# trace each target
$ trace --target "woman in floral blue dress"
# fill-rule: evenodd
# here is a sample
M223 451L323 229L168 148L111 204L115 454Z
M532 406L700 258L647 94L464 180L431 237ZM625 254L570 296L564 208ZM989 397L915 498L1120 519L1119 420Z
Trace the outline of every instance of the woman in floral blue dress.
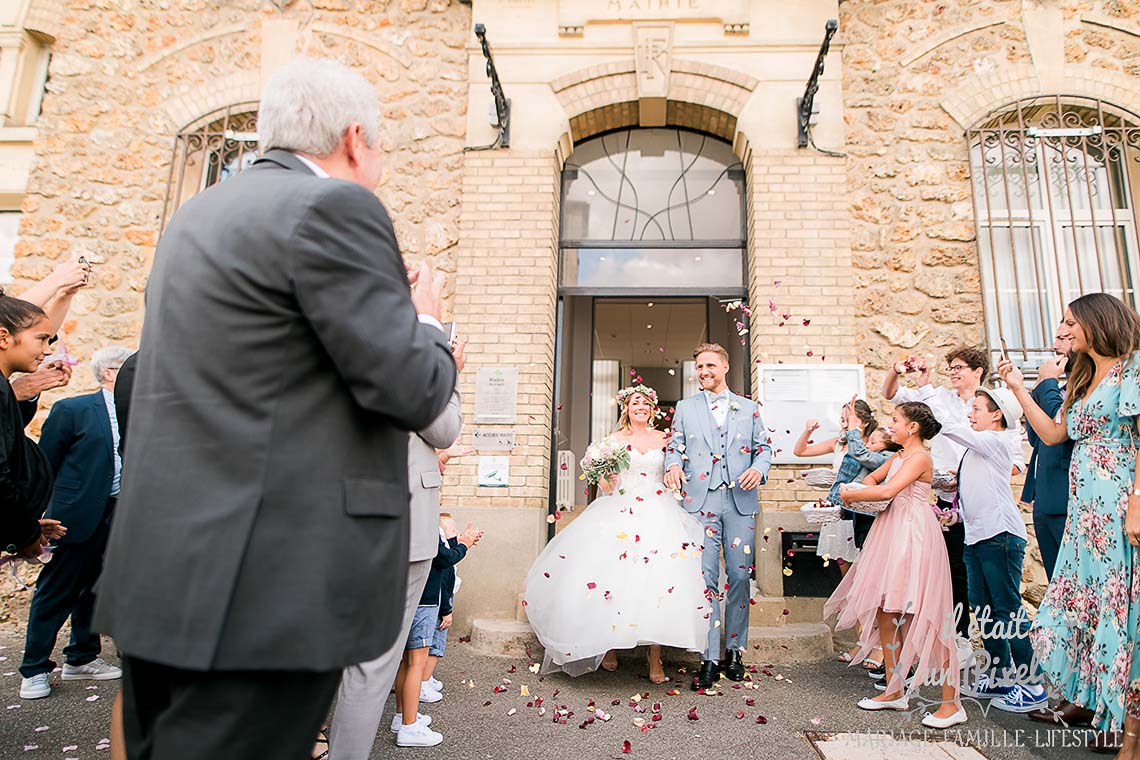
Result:
M1029 635L1044 672L1066 700L1094 711L1093 724L1108 734L1124 729L1117 760L1140 760L1140 655L1136 652L1140 639L1140 395L1140 316L1119 300L1104 293L1086 295L1070 304L1064 318L1073 335L1073 350L1063 423L1053 420L1032 401L1020 373L1008 359L999 364L999 372L1017 396L1031 425L1045 443L1052 445L1071 438L1075 443L1070 476L1069 515L1053 580L1047 590Z

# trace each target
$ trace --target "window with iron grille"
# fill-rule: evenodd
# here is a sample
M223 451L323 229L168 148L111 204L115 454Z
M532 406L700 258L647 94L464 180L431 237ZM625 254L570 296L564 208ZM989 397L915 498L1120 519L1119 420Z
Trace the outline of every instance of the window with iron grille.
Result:
M174 143L161 224L161 228L182 203L209 186L225 180L251 165L258 157L258 137L256 129L257 103L245 103L231 106L198 119L179 132Z
M1087 292L1108 292L1135 307L1138 257L1135 191L1140 185L1140 118L1095 99L1049 95L1020 101L987 118L984 124L968 131L987 337L991 351L996 355L1004 338L1014 361L1032 369L1050 355L1054 332L1068 303Z

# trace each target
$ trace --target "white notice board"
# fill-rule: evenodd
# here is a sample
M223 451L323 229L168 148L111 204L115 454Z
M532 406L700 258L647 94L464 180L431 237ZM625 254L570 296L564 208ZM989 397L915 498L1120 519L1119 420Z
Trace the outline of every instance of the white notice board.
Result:
M839 420L842 407L854 396L865 397L864 366L857 364L765 364L758 365L758 400L762 402L761 413L772 440L774 464L809 463L831 466L833 455L810 458L795 457L791 452L808 419L817 419L822 424L811 437L815 442L840 434Z

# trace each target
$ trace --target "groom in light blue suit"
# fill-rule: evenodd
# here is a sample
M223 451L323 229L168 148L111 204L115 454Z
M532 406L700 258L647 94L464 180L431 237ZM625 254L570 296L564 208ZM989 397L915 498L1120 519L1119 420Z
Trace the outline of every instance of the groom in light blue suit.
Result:
M672 438L665 455L665 485L674 491L681 490L684 509L700 519L705 529L703 572L712 609L708 640L700 671L693 677L692 690L709 689L720 677L721 627L725 637L725 677L735 681L744 680L742 653L747 644L751 571L755 558L755 518L758 511L757 486L765 484L771 463L772 449L757 403L727 390L726 377L729 368L727 351L717 344L702 344L694 350L697 377L703 391L678 403L673 421ZM718 587L722 546L728 580L727 595ZM725 599L725 623L721 626L720 599Z

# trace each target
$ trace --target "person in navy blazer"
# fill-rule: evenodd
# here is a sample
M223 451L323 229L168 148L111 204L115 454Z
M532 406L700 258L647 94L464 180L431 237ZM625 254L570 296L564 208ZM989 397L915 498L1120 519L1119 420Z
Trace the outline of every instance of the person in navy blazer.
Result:
M119 678L122 670L99 659L101 643L91 624L95 601L94 587L100 573L112 515L118 491L121 462L117 448L119 433L112 395L118 370L131 353L128 349L111 347L96 352L92 359L92 370L101 387L97 392L58 401L53 406L41 432L40 445L56 476L47 516L61 522L68 529L39 575L29 614L24 655L20 670L22 676L21 697L28 699L43 698L52 693L48 678L56 664L50 659L58 634L65 621L71 617L71 639L64 651L63 680L111 680Z
M1024 503L1032 505L1035 532L1047 578L1051 581L1067 517L1069 492L1069 471L1073 447L1072 440L1053 446L1044 444L1030 426L1026 426L1028 439L1033 449L1021 498ZM1066 363L1072 340L1067 326L1063 322L1058 328L1053 345L1056 357L1044 363L1038 373L1038 382L1031 395L1034 401L1049 415L1055 416L1061 408L1065 398L1060 382Z

